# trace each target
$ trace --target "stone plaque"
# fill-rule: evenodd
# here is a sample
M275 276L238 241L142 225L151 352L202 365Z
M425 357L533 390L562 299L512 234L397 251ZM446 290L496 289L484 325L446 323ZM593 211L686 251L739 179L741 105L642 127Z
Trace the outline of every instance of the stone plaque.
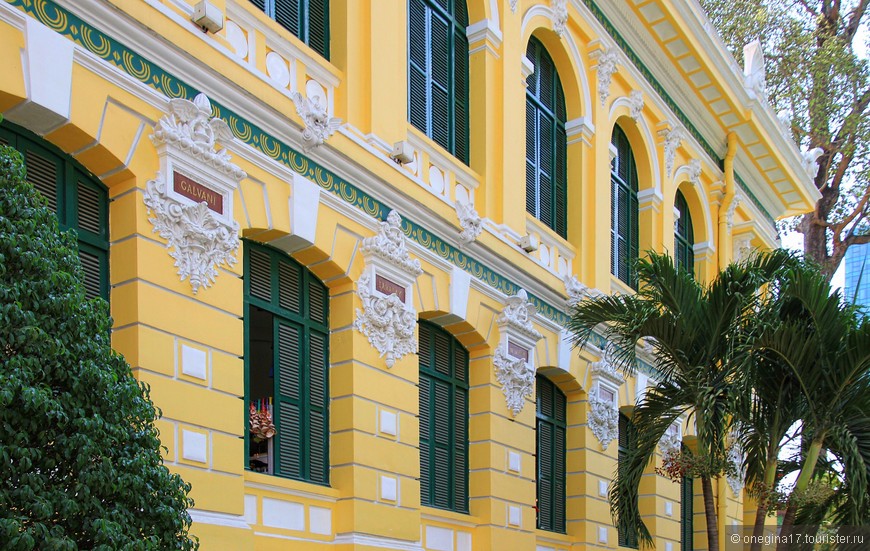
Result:
M375 286L376 290L385 295L395 294L404 303L406 296L406 291L405 287L386 278L378 274L375 280Z
M173 172L173 188L175 192L198 203L205 202L209 209L219 214L223 214L223 195L177 172Z

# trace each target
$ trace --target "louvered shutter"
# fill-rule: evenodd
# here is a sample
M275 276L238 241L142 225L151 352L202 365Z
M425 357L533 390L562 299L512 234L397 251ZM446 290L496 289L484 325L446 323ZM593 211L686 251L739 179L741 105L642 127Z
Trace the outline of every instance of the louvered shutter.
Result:
M681 550L689 550L693 549L693 544L694 528L693 524L694 518L694 495L693 486L694 480L690 477L683 477L681 481Z
M26 169L26 178L47 200L50 208L57 212L59 203L59 192L61 187L64 170L63 165L58 158L32 146L25 149L24 154Z
M536 379L536 433L537 447L536 451L537 485L538 528L549 531L565 533L565 502L566 410L566 397L549 379L539 376Z
M252 4L262 11L266 12L266 0L250 0Z
M450 490L452 485L450 453L451 443L451 429L450 425L451 411L450 388L448 384L435 378L432 383L433 415L431 421L433 428L434 443L433 452L434 452L432 470L433 480L430 482L434 489L433 496L433 505L442 508L450 508Z
M307 44L313 49L319 53L328 61L330 52L329 47L329 0L307 0Z
M468 42L464 26L461 27L453 32L453 95L453 125L454 145L453 152L455 157L466 164L469 162L469 146L468 73ZM464 1L456 3L456 9L464 11Z
M565 131L562 126L557 126L556 137L556 156L555 179L555 206L554 219L555 217L554 229L561 237L567 238L567 182L566 151L567 139Z
M247 276L249 279L250 291L251 295L259 298L267 302L271 302L272 295L271 288L271 266L270 255L256 248L249 249L249 268Z
M431 433L431 421L432 416L431 405L431 386L429 376L421 373L419 379L419 415L420 437L420 469L421 503L425 505L432 505L430 482L432 478L432 465L430 457L432 444ZM421 338L421 349L423 340Z
M301 328L295 325L275 320L276 328L274 356L275 376L275 406L278 423L277 428L278 474L295 478L303 478L302 457L303 424L302 413L302 383L301 379L302 369L301 361L302 355L300 334Z
M327 335L313 330L309 333L308 350L308 428L309 432L308 453L309 468L308 480L325 484L328 480L327 472L328 468L327 457L328 440L327 413L328 394L327 381L328 358L326 353L327 347Z
M431 69L430 73L431 123L431 138L445 149L450 150L450 105L449 90L451 85L449 75L450 58L452 53L450 49L450 37L451 31L449 22L445 20L438 14L430 9L429 13L430 33L430 57Z
M539 165L537 190L539 195L540 206L538 216L542 223L549 227L553 227L553 184L552 180L555 138L552 120L544 112L539 112L538 126L539 130Z
M539 141L537 131L537 111L530 98L527 97L526 102L526 211L536 217L538 216L537 203L538 205L537 168L538 143Z
M675 206L680 215L676 225L675 238L676 265L692 274L694 273L694 240L692 218L685 198L681 191L677 191L675 198Z
M467 453L468 431L468 401L467 390L456 387L454 394L453 433L453 474L454 478L453 491L453 510L467 512L468 490L468 462ZM467 380L467 373L468 357L467 352L454 342L454 376L456 380L463 381Z
M104 283L106 279L104 275L108 269L106 256L104 252L96 250L80 244L78 254L82 268L84 278L83 283L85 290L86 297L90 299L107 296L107 289L104 288Z
M427 25L427 9L422 0L409 0L409 122L423 132L429 134L428 124L427 124L429 108L427 85L428 66L427 61L428 38Z
M553 476L552 468L553 425L543 420L537 419L537 438L538 450L537 465L538 525L542 530L553 530L552 494Z
M275 21L296 36L304 40L300 32L300 0L274 0L274 17Z
M553 454L553 531L564 532L566 528L566 462L566 396L553 384L554 403Z

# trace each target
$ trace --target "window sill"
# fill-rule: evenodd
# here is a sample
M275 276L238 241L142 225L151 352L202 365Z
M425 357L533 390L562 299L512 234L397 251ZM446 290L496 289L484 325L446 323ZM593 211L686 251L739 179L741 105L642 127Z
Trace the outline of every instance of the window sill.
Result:
M262 489L290 495L334 502L339 498L340 492L333 488L312 483L295 480L267 474L245 471L244 476L245 486L252 486Z
M554 532L538 528L536 528L535 533L536 541L539 542L552 543L564 545L570 545L576 542L576 538L560 532Z
M632 295L636 293L636 290L632 288L616 276L611 273L611 294L615 294Z

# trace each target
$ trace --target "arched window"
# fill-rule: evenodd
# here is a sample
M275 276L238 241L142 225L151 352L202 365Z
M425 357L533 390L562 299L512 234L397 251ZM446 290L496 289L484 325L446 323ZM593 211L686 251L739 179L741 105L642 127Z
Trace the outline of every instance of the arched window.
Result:
M245 242L244 279L246 352L246 414L248 422L249 469L256 471L326 485L329 480L328 443L328 289L306 269L282 252L262 245ZM267 414L271 416L275 431L270 438Z
M329 0L250 0L253 4L267 15L325 58L329 60Z
M567 234L567 179L565 123L566 119L565 96L553 61L540 41L532 37L528 44L526 56L534 64L534 70L528 79L526 99L526 205L527 211L564 238Z
M689 273L694 274L694 238L692 220L690 212L684 195L678 190L675 197L675 215L679 214L678 218L675 222L675 260L677 267L687 270Z
M456 339L438 327L425 321L419 321L419 381L421 504L464 513L468 511L468 353Z
M612 163L611 180L611 273L633 288L636 284L635 269L634 265L638 257L639 240L638 221L638 180L634 156L627 137L622 129L616 125L612 135L612 142L617 154Z
M621 473L627 466L627 456L629 451L637 446L637 439L636 430L630 419L620 412L618 424L618 469ZM636 549L639 547L636 534L632 531L630 531L620 522L617 527L618 531L618 546L625 547Z
M692 477L684 476L681 481L681 550L689 550L693 549L693 540L694 528L693 524L694 516L694 492L693 485L694 481ZM686 453L686 447L683 445L683 453Z
M566 397L558 387L545 377L536 376L536 428L537 444L536 451L537 493L537 525L539 529L562 533L566 533L566 470L565 466L566 450Z
M409 122L464 163L468 164L468 43L466 29L468 22L466 0L409 0L408 6L409 80Z
M56 212L61 230L74 229L78 240L78 252L83 270L85 291L88 298L100 297L109 300L109 264L108 260L109 240L108 193L106 187L94 176L65 153L34 134L4 120L0 128L0 145L8 145L19 151L24 158L27 181L40 191L47 200L50 208Z

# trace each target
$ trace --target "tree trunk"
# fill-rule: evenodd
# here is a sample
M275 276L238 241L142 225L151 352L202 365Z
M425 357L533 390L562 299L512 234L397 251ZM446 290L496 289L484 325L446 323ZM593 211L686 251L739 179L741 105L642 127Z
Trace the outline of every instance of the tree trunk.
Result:
M750 551L761 551L762 547L762 539L769 503L770 495L768 494L763 501L759 501L753 531L753 538ZM765 468L763 483L765 487L768 491L772 491L775 480L777 465L776 457L774 455L773 459L768 458L768 462ZM778 447L772 443L774 453L778 452Z
M814 437L808 449L797 481L792 495L805 491L808 486L814 472L821 451L825 436L824 432ZM782 537L777 547L777 551L789 551L791 545L784 542L790 540L789 536L792 530L796 516L797 510L796 500L790 499L783 521L780 534Z
M705 514L707 527L708 547L708 551L719 551L719 540L718 519L714 501L712 485L710 477L701 477L701 482L704 501Z

